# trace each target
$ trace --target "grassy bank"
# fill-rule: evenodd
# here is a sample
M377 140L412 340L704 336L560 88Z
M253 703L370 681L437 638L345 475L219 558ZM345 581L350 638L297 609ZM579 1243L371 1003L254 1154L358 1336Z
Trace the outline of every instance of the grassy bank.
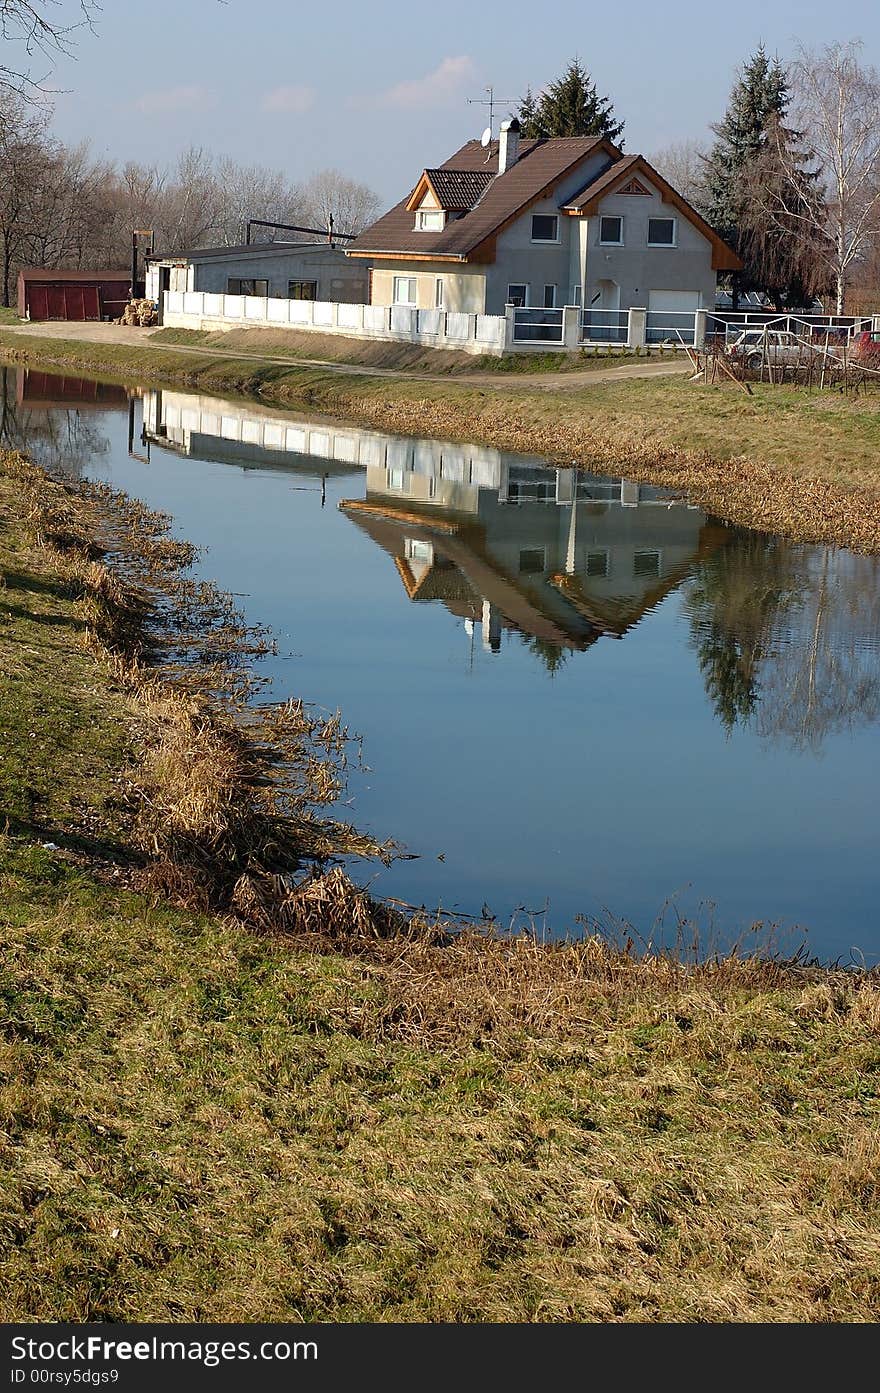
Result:
M144 381L172 383L214 394L245 393L276 405L342 416L395 432L477 442L627 475L686 491L697 504L720 516L798 539L837 543L865 551L880 550L880 395L850 399L757 383L751 397L732 386L699 386L678 377L555 385L552 390L513 376L479 384L461 378L442 381L364 376L338 369L311 368L211 356L196 350L156 346L130 347L0 334L0 353L7 358Z
M878 1083L880 1076L880 985L874 976L743 961L688 967L664 960L636 960L599 942L550 947L383 921L333 873L307 879L309 913L269 915L253 896L235 899L225 872L203 888L204 909L193 908L194 843L223 860L241 852L226 807L228 764L194 757L217 737L234 762L238 802L257 795L267 773L264 730L232 736L224 707L170 663L153 609L158 586L176 631L200 641L193 613L220 602L175 580L183 557L167 549L160 520L102 492L57 492L16 457L3 457L0 473L0 933L2 944L0 1123L0 1318L7 1320L874 1320L880 1295ZM231 648L209 685L234 685L236 645L256 647L225 612L211 627L210 649ZM203 731L180 785L162 780L163 753L180 769L178 699ZM274 826L291 854L303 855L301 799ZM144 707L148 686L131 674L136 652L147 683L164 682L165 714ZM109 533L123 562L113 590L99 549Z

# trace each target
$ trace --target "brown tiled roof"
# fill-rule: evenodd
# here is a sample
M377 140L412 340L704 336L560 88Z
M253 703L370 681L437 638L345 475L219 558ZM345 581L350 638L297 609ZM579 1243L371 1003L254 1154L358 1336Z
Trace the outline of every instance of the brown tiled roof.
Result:
M472 209L495 176L491 170L460 170L440 168L426 169L425 173L443 209L460 211Z
M611 187L622 181L624 175L632 171L633 167L641 157L637 155L630 155L624 157L597 176L581 193L564 205L565 211L579 211L588 203L592 203Z
M589 155L604 148L610 159L620 158L617 148L598 137L568 137L543 140L521 140L517 162L503 174L498 176L498 142L484 149L478 141L469 141L440 168L443 173L493 175L476 205L459 218L452 219L441 232L415 231L413 213L407 209L410 194L347 246L346 252L361 256L380 253L464 260L540 197L548 194L559 181Z

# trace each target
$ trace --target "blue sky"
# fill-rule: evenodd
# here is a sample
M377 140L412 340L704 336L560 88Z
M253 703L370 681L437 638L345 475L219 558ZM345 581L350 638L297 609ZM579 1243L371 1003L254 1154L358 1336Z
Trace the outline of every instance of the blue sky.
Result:
M192 143L240 160L284 168L295 181L331 165L371 185L387 203L407 192L424 166L441 161L486 124L485 109L466 104L491 82L501 97L520 97L528 83L536 90L557 75L577 52L626 122L626 149L648 153L674 140L705 137L707 125L722 115L735 68L761 42L785 58L798 38L811 45L859 37L865 42L863 60L880 66L880 4L875 0L853 0L837 9L824 0L740 0L736 6L707 4L705 0L626 0L614 5L583 0L558 0L542 6L531 0L446 0L438 7L397 0L381 3L296 4L287 0L156 0L139 6L128 0L105 0L95 35L80 34L74 59L59 60L51 81L61 91L56 100L55 130L66 140L88 139L96 153L165 164Z

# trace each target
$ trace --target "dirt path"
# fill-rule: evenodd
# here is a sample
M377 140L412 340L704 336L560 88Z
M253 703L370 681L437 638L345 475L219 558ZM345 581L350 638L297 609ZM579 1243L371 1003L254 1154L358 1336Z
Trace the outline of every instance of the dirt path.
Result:
M328 372L382 378L420 380L450 384L458 383L502 390L520 387L530 390L573 390L586 386L628 379L685 374L693 371L688 358L624 364L614 367L555 373L518 374L483 372L456 375L429 373L309 358L263 354L196 345L176 345L152 341L156 330L104 323L78 322L29 322L1 326L3 331L44 339L63 339L96 344L141 347L148 343L151 349L174 353L253 361L293 367L318 367Z

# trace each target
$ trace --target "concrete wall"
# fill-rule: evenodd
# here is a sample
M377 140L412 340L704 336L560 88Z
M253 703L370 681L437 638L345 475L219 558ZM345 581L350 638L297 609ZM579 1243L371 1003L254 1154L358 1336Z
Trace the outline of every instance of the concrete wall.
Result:
M238 296L198 292L165 292L162 322L166 327L219 331L241 328L295 329L379 341L409 343L434 348L448 348L463 352L500 356L512 338L513 323L505 317L480 315L432 309L420 310L406 306L387 307L335 302L296 300L279 297Z
M620 309L627 309L632 306L648 307L650 291L669 290L694 291L701 295L701 307L711 309L715 304L716 274L711 268L712 246L706 237L671 204L664 203L659 193L652 190L651 196L614 194L602 200L596 216L588 220L586 239L587 245L584 305L588 308L593 296L600 291L599 281L612 280L620 286ZM652 248L647 245L648 221L650 217L673 217L676 224L676 247ZM624 246L600 246L600 215L623 217ZM640 172L637 182L650 188L649 181Z

